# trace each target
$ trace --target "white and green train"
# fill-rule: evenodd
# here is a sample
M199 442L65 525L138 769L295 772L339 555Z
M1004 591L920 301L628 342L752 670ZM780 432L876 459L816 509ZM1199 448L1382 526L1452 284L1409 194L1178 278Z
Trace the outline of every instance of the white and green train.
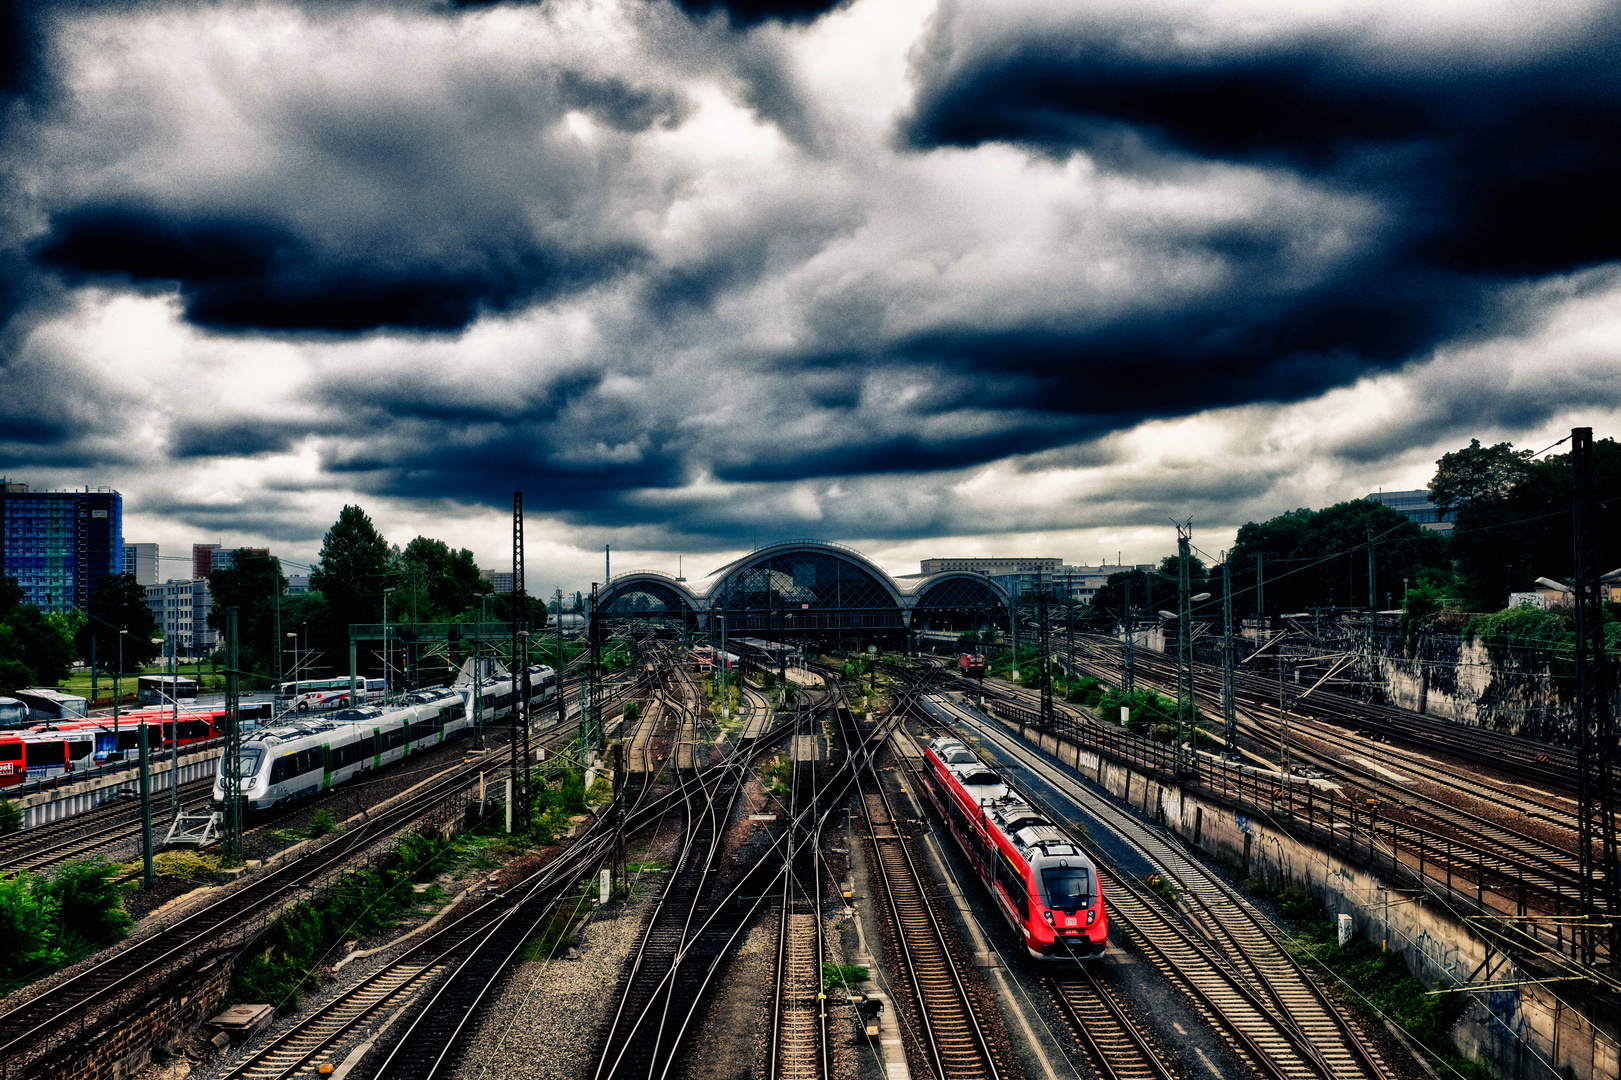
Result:
M245 806L251 814L305 798L385 767L458 736L473 728L471 683L459 683L452 687L420 690L407 695L403 701L387 708L366 706L346 708L257 729L243 739L237 764ZM516 703L513 678L503 675L481 683L479 721L485 725L511 714ZM555 696L557 683L552 668L536 666L529 670L532 706ZM212 793L216 804L224 801L224 770L228 765L223 757Z

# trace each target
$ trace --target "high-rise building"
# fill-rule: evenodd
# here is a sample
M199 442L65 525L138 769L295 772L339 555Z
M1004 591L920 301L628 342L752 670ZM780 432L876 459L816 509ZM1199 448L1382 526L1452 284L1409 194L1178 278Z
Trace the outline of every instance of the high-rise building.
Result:
M484 569L482 573L483 578L491 584L493 593L504 594L513 592L514 576L511 571L498 571L491 569Z
M0 479L0 574L16 579L23 590L25 601L51 612L86 606L91 592L103 577L123 572L122 499L119 492L106 488L88 488L78 491L33 491L25 484Z
M138 583L144 586L155 585L158 581L160 553L158 544L152 543L125 543L123 547L123 558L124 572L134 573Z

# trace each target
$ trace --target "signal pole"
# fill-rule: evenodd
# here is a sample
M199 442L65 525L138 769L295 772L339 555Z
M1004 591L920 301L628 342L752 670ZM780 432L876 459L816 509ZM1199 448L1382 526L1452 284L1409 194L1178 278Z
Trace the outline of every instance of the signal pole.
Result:
M563 611L563 595L559 587L555 593L557 607L556 618L556 643L557 647L555 664L556 694L558 709L558 723L560 727L565 724L567 707L563 691L563 679L565 666L564 653L564 642L561 618Z
M1051 646L1048 595L1041 571L1038 566L1037 575L1037 592L1039 643L1038 679L1040 691L1041 725L1051 728L1055 718L1050 661Z
M512 742L510 758L510 774L517 821L527 823L527 789L529 680L527 669L527 631L522 616L526 606L524 575L523 494L516 490L513 494L513 584L511 597L512 632L510 668L513 684Z

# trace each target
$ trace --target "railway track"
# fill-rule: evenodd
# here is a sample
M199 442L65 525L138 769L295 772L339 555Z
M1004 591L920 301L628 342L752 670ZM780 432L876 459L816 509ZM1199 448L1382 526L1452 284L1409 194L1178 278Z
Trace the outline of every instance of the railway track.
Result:
M888 962L910 992L901 1012L911 1014L911 1024L904 1024L932 1075L940 1080L1000 1080L1002 1073L963 976L964 958L958 956L932 903L907 842L897 826L898 819L880 783L870 750L859 751L856 774L856 795L866 825L865 836L871 856L869 862L889 934ZM841 705L840 723L853 745L861 745L855 720Z
M1176 1080L1176 1075L1160 1053L1126 1013L1112 991L1090 967L1082 967L1078 973L1062 978L1050 976L1044 980L1050 993L1088 1054L1103 1080Z
M823 991L822 961L826 954L821 913L823 870L820 857L822 817L814 814L808 823L801 824L806 794L815 812L819 785L814 760L796 762L788 811L789 825L785 838L787 872L782 875L775 975L769 1080L832 1080L831 1049L828 1034L827 998Z
M1563 809L1550 809L1550 803L1487 789L1476 779L1454 775L1428 759L1377 765L1355 761L1369 749L1333 724L1291 714L1291 759L1308 763L1327 774L1339 776L1362 791L1354 798L1376 797L1385 808L1388 822L1395 807L1418 819L1428 819L1468 857L1459 865L1488 870L1505 878L1521 877L1528 887L1554 896L1579 894L1579 870L1575 851L1561 848L1445 800L1415 789L1417 782L1441 784L1466 797L1483 801L1520 815L1536 814L1553 824L1572 819ZM1282 719L1273 701L1252 702L1240 714L1241 728L1263 744L1276 743ZM1198 702L1207 709L1219 709L1219 686L1202 676L1195 679ZM1166 675L1167 664L1158 660L1140 664L1139 679L1151 685ZM1353 758L1315 752L1299 742L1303 737L1317 740ZM1401 783L1380 772L1391 767L1407 769L1413 774L1409 783ZM1433 861L1440 858L1440 850L1432 843L1426 855ZM1415 856L1420 849L1415 836L1412 846Z
M558 914L558 906L579 880L595 871L608 854L614 822L600 819L559 858L501 896L479 900L471 910L408 949L387 966L235 1066L224 1080L283 1080L316 1067L359 1028L391 1012L421 1006L417 1020L392 1052L417 1058L413 1065L439 1071L482 995L464 1007L434 989L445 977L457 977L463 987L480 986L486 991L494 980L486 977L492 958L501 965L510 960L514 939L519 947L532 938L537 927ZM644 766L626 786L627 828L640 828L653 818L651 771ZM643 727L652 725L651 712L640 720ZM639 732L628 732L627 743L634 742Z
M1249 902L1189 856L1175 840L1089 790L1070 773L1015 738L946 702L941 708L967 726L979 740L1081 806L1138 849L1181 894L1193 929L1163 910L1155 900L1119 879L1105 894L1114 912L1125 919L1148 948L1156 949L1161 968L1234 1037L1235 1047L1277 1078L1316 1075L1329 1080L1384 1080L1387 1069L1318 984L1300 967Z
M8 1076L20 1076L69 1041L93 1030L158 985L231 944L245 940L262 920L331 877L345 872L371 846L467 790L475 782L479 766L475 762L447 770L446 774L348 833L337 836L298 859L265 870L218 899L204 905L156 933L99 955L79 970L0 1013L0 1059L8 1062Z
M0 844L0 874L35 871L91 853L100 848L140 837L140 802L120 802L7 837ZM210 778L181 785L179 794L181 805L209 796L214 781ZM168 798L164 795L153 800L166 808ZM154 830L167 827L154 820Z

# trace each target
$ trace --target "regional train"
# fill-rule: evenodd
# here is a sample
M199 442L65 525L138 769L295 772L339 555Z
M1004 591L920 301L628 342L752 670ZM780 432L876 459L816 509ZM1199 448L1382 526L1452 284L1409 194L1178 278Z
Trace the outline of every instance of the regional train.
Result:
M236 765L244 803L249 813L261 813L288 802L304 799L459 736L474 726L470 708L474 686L469 680L452 686L414 691L393 707L359 706L305 716L256 730L243 740ZM480 721L485 724L512 713L519 681L504 673L479 685ZM553 668L537 665L527 670L532 703L538 704L556 695L557 681ZM223 804L226 760L222 758L212 793L215 804Z
M969 678L984 679L986 672L986 657L982 654L960 654L959 665L961 674Z
M1107 944L1108 926L1104 900L1095 865L1067 833L1033 809L1021 795L958 740L939 737L926 750L926 786L931 800L994 898L999 912L1020 935L1031 958L1054 963L1089 961L1102 956Z
M708 673L713 671L718 663L724 670L730 671L739 669L741 661L739 654L719 650L711 646L698 646L693 649L693 668L695 672Z

